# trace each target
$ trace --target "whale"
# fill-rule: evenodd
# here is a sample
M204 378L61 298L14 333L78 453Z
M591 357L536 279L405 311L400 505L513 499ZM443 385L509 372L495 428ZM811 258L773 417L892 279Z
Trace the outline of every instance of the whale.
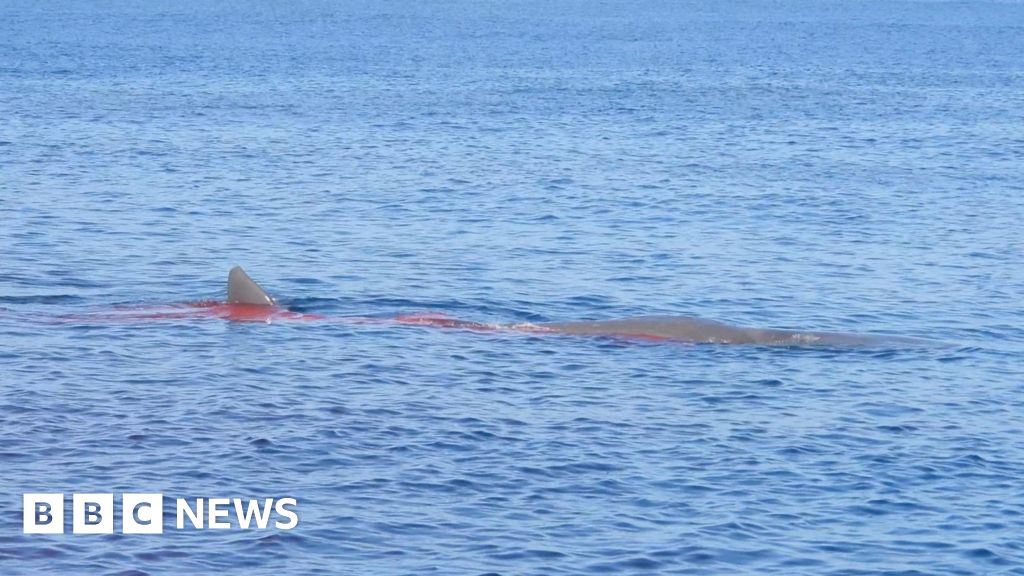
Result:
M694 344L752 345L784 347L867 347L896 348L950 346L946 342L911 337L872 333L853 333L742 326L714 320L688 316L642 316L608 319L539 322L491 323L458 319L438 311L366 316L334 316L291 310L281 304L239 266L229 269L225 300L204 300L173 304L151 305L123 305L99 312L55 316L52 320L58 322L107 323L143 322L154 320L192 320L215 319L237 322L281 323L286 322L324 322L355 325L396 325L456 329L475 332L495 332L601 338L636 341Z
M652 341L668 341L692 344L723 344L781 346L913 346L933 344L930 340L888 335L748 327L712 320L686 316L639 316L616 319L504 324L490 324L456 319L440 313L398 315L391 320L400 324L462 329L477 331L513 331L540 334L554 334ZM295 319L322 320L322 316L296 313L281 308L270 294L257 283L238 265L229 270L227 289L227 312L214 307L219 316L232 320L268 320ZM347 318L351 321L379 323L381 318Z

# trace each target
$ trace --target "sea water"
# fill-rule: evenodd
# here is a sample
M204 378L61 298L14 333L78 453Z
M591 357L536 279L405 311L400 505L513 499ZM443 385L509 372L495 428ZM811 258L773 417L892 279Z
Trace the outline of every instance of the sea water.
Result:
M773 574L986 573L1024 570L1024 239L1024 5L998 2L783 1L755 2L71 2L6 0L0 11L0 574L583 574L614 573ZM688 315L754 326L900 335L942 341L938 347L857 349L690 345L338 322L229 323L219 320L83 321L111 310L222 298L227 269L238 263L292 310L335 317L432 312L490 324L609 318L646 314ZM22 493L164 493L168 518L164 535L35 535L22 533ZM291 530L175 530L172 514L178 498L295 498L300 523Z

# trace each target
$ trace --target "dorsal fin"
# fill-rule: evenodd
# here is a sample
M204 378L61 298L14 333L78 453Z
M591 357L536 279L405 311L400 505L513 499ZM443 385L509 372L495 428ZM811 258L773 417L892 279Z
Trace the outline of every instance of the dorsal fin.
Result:
M240 304L273 306L275 302L255 281L254 282L240 266L235 266L230 270L228 278L227 295L227 301L231 304Z

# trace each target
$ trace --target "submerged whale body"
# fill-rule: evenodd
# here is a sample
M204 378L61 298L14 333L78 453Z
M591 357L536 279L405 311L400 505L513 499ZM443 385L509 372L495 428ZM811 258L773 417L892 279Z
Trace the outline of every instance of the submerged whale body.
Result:
M644 316L624 319L543 323L539 325L558 333L593 336L629 337L652 340L667 340L690 343L715 344L745 344L787 346L866 346L888 344L924 344L923 340L889 336L744 327L699 318L676 316Z
M507 330L534 333L546 333L645 340L659 340L699 344L743 344L785 346L849 346L924 345L932 342L918 339L881 335L856 334L744 327L705 319L679 316L646 316L609 320L577 321L499 325L460 320L441 314L416 314L395 317L394 322L404 324L483 331ZM218 316L231 320L286 320L290 319L323 320L322 316L301 314L285 310L239 266L235 266L229 273L227 291L227 313ZM381 319L347 318L354 322L379 322Z

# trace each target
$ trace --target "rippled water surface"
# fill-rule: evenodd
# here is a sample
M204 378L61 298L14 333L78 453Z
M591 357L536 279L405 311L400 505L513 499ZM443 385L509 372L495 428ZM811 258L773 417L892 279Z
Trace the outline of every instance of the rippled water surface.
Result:
M538 574L657 573L731 574L1024 573L1024 311L1024 6L1018 3L874 2L337 2L10 2L0 10L0 574ZM691 345L325 322L233 323L215 319L95 321L116 306L147 307L222 297L227 269L241 263L288 307L308 314L380 316L429 311L481 322L533 322L665 314L691 315L755 326L880 333L940 340L941 347L864 349ZM22 492L159 492L176 497L295 497L301 521L294 530L168 530L161 536L24 535L21 530Z

